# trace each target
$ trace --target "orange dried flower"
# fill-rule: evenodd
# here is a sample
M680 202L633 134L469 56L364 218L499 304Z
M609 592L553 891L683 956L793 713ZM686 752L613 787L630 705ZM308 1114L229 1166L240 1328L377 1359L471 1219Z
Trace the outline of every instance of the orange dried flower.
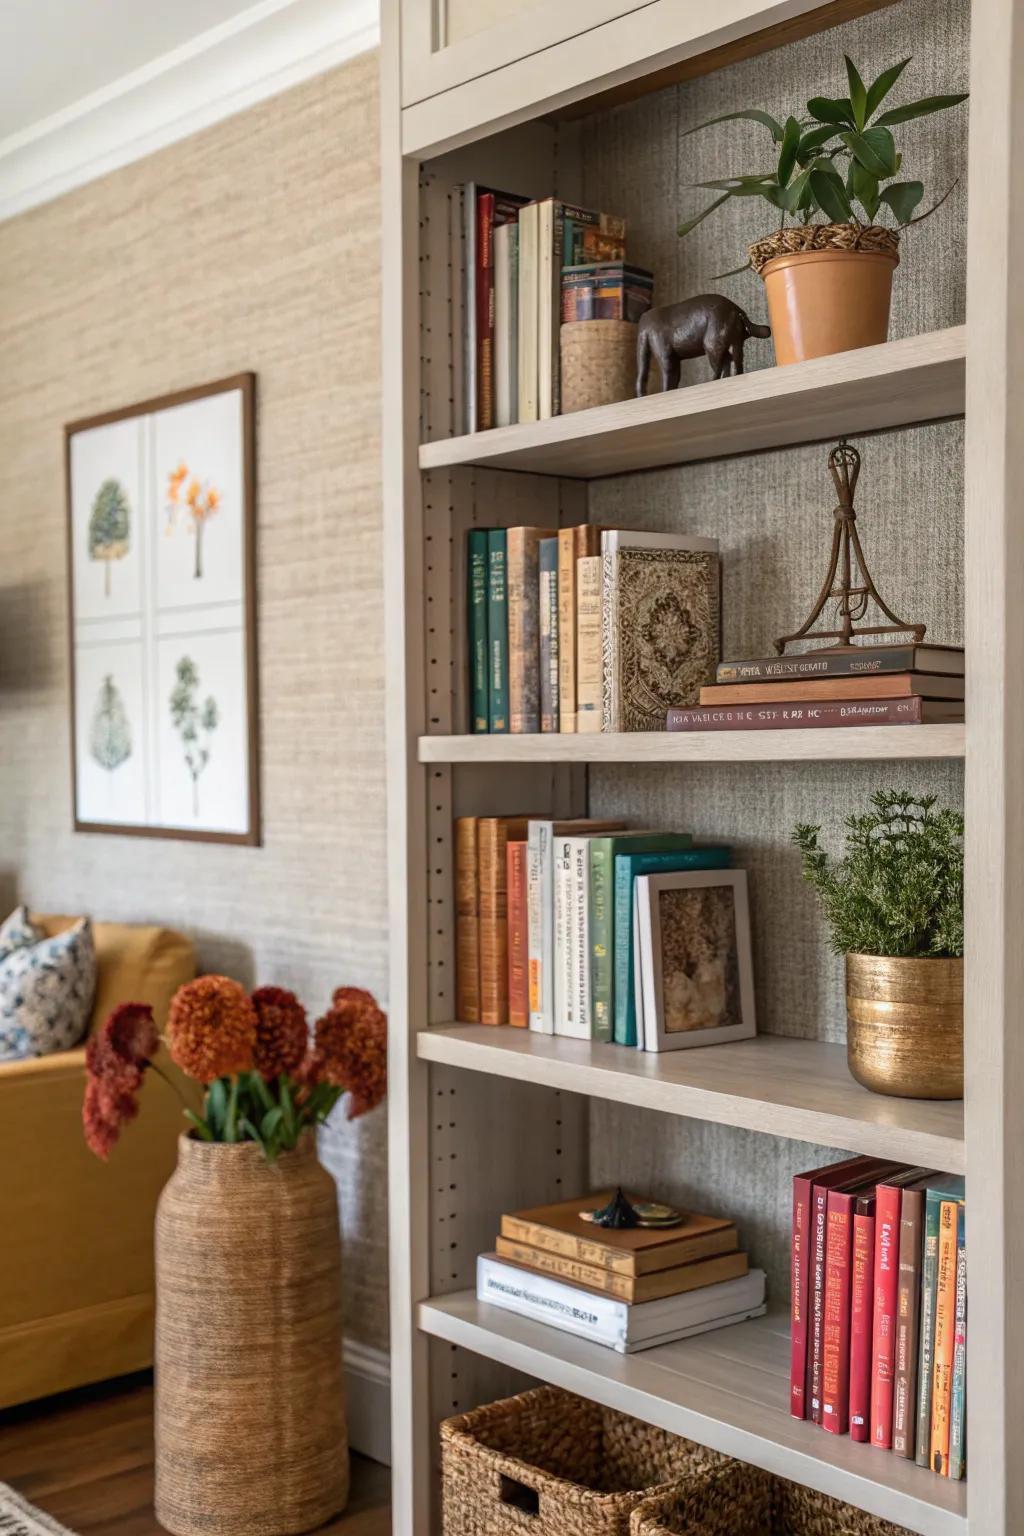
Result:
M348 1118L352 1119L376 1107L384 1098L386 1091L387 1020L371 993L359 988L340 988L335 991L332 1006L316 1025L314 1061L309 1065L318 1080L349 1092Z
M187 1075L204 1084L217 1078L251 1070L257 1037L257 1016L255 1008L240 984L224 976L208 975L179 987L171 1002L167 1024L167 1037L172 1059Z
M286 1073L293 1074L299 1069L305 1057L308 1043L307 1012L293 992L273 986L265 986L253 992L251 1001L256 1014L256 1040L253 1058L255 1068L265 1079L272 1079Z

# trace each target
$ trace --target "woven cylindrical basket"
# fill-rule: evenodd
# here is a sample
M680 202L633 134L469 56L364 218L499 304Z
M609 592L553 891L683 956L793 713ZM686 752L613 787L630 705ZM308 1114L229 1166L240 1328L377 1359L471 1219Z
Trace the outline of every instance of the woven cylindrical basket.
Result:
M552 1387L542 1387L448 1420L442 1426L443 1536L499 1536L526 1531L535 1536L628 1536L630 1515L644 1497L678 1483L698 1469L722 1463L723 1457L664 1431Z
M615 319L592 320L568 322L560 326L561 370L561 409L564 414L631 398L635 392L637 324Z
M256 1143L225 1145L181 1137L177 1168L161 1195L156 1222L156 1517L173 1536L291 1536L310 1531L344 1508L348 1495L348 1459L342 1373L341 1262L336 1185L317 1160L315 1135L308 1133L298 1148L268 1165Z
M632 1516L631 1536L910 1536L905 1530L827 1496L732 1460L715 1467L700 1469L682 1486L642 1502Z

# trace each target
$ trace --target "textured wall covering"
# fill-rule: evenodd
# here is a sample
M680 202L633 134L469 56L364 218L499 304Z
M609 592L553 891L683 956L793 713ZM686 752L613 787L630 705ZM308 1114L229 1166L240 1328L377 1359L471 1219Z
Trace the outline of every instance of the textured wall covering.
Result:
M0 227L0 898L24 897L39 907L179 925L195 937L202 967L293 987L318 1011L339 981L362 983L382 993L386 979L382 636L379 466L377 57L371 54ZM254 850L72 834L68 729L62 424L75 418L247 369L258 377L258 539L264 848ZM346 1303L356 1331L368 1344L387 1345L386 1303L382 1287L385 1189L383 1111L351 1127L338 1122L324 1138L339 1183L346 1234Z
M749 124L729 124L686 138L688 127L745 105L783 115L817 91L845 95L844 51L857 61L868 80L892 61L914 54L895 101L967 87L967 8L954 0L903 0L902 5L607 114L583 125L585 203L627 215L631 257L654 269L660 303L719 287L764 319L761 282L751 273L716 283L713 275L741 264L749 241L774 226L774 215L764 202L733 202L682 242L673 234L676 220L702 207L706 193L686 191L686 183L766 168L771 162L767 133ZM788 835L797 820L823 822L836 843L844 816L880 785L909 785L960 802L963 772L960 764L825 764L591 769L591 810L595 815L628 814L639 825L676 826L735 845L736 862L750 871L759 1027L774 1034L842 1041L845 1037L842 960L831 954L813 895L803 883ZM794 629L809 610L824 577L834 495L826 464L827 444L603 481L590 490L591 521L715 535L723 550L723 624L726 655L763 655L775 636ZM760 1135L593 1102L591 1113L591 1154L594 1183L627 1181L700 1206L722 1206L736 1216L755 1261L768 1269L776 1305L788 1293L788 1182L793 1172L831 1159L829 1152ZM866 549L880 588L902 615L923 619L937 642L962 641L962 424L949 423L861 440L864 465L857 494ZM908 234L896 278L891 336L915 334L964 320L964 180L937 215ZM907 128L905 173L925 181L926 205L965 172L965 107ZM769 366L771 345L754 341L747 348L748 367ZM689 382L707 376L704 364L689 364Z

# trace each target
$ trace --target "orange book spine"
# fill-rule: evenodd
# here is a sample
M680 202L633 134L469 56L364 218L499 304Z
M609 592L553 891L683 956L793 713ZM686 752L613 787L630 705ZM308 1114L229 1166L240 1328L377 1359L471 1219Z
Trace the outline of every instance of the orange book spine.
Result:
M934 1368L931 1423L930 1464L934 1472L948 1476L950 1435L952 1378L956 1325L956 1285L958 1201L942 1201L940 1209L934 1348Z
M481 1021L479 909L478 900L478 822L476 817L462 817L455 821L455 901L456 1017L460 1022L477 1023Z
M529 1026L529 1010L527 912L527 843L517 840L507 843L508 939L508 972L509 1024L524 1028Z

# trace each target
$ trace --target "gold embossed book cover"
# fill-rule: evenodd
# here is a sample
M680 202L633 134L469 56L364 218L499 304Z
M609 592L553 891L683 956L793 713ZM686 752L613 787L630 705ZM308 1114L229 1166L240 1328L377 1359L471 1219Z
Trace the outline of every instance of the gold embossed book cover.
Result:
M603 590L603 730L614 732L665 730L668 708L698 701L701 687L713 680L720 653L720 565L717 540L693 536L606 530L602 532Z

